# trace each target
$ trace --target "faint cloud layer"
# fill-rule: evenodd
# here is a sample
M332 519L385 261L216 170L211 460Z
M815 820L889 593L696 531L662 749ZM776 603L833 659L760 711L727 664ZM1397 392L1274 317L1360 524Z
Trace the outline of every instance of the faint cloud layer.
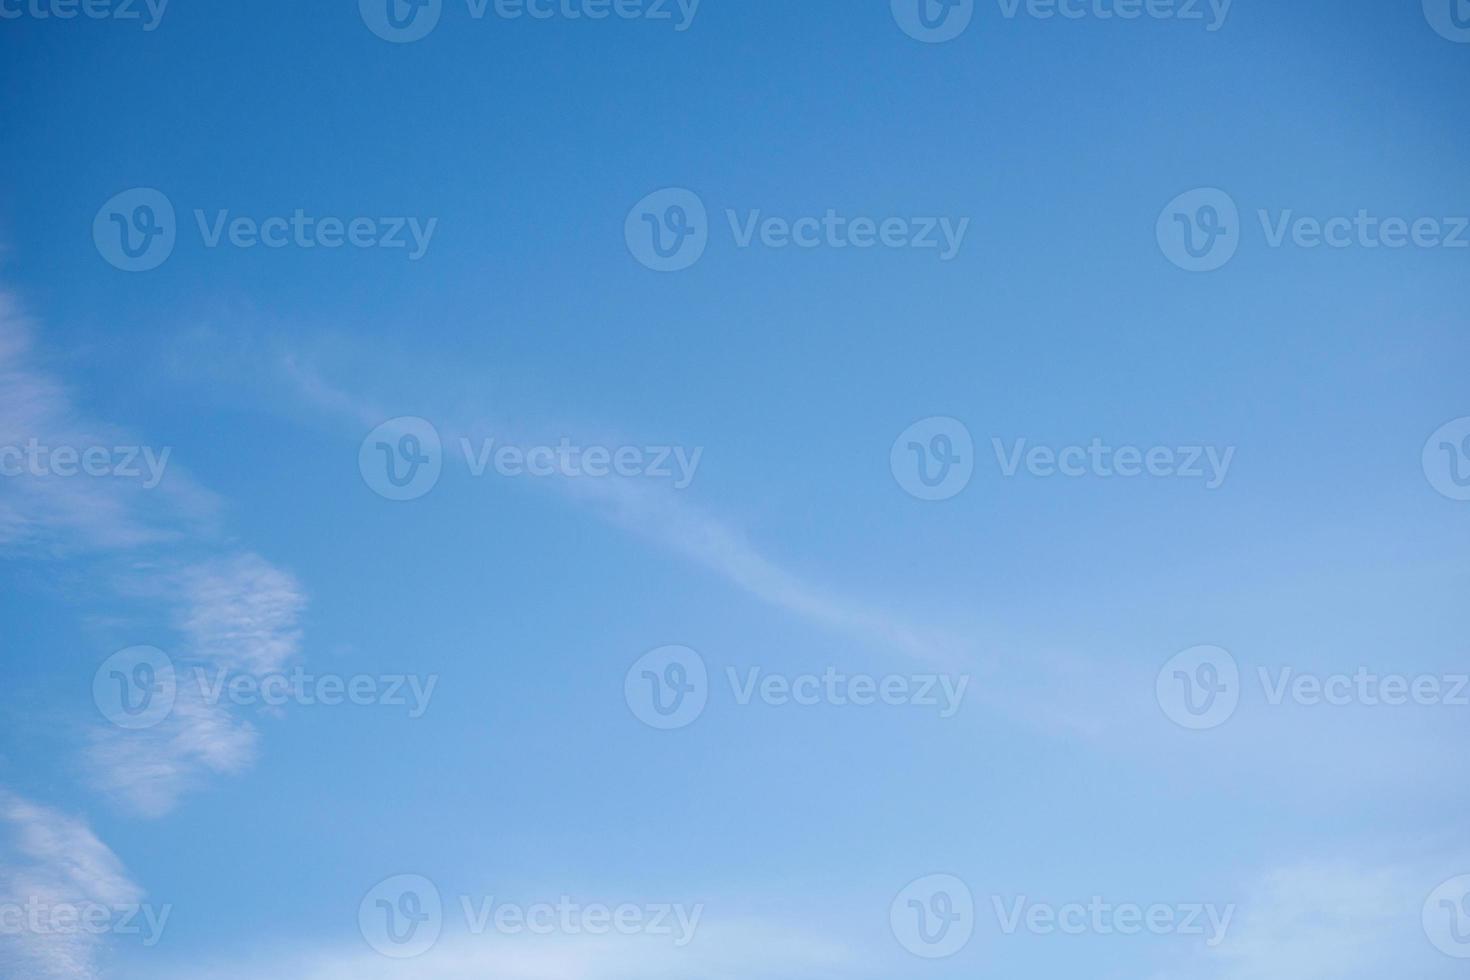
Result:
M123 596L164 606L184 643L171 652L180 662L255 675L279 670L299 652L301 638L297 623L307 600L295 579L254 554L231 553L199 560L197 541L208 538L219 501L174 466L156 487L126 479L50 473L0 477L0 552L51 560L80 556L147 554L116 589ZM173 712L155 728L128 732L109 725L90 725L83 736L89 781L127 809L149 817L165 815L204 775L240 772L255 759L256 729L223 707L206 703L195 685L182 684ZM79 448L138 444L118 428L88 419L61 383L40 365L31 329L11 296L0 291L0 448L32 443Z
M113 852L97 838L83 821L31 802L0 788L0 891L0 902L22 905L29 903L51 905L95 903L113 908L138 903L143 896ZM0 972L9 977L33 977L48 980L88 980L98 975L96 960L104 940L83 930L42 933L27 930L0 933Z

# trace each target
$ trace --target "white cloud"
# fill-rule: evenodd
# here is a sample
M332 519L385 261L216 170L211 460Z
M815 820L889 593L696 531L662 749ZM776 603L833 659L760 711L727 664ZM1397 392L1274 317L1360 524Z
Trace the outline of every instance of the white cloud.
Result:
M0 475L0 549L10 555L49 560L85 555L134 555L146 547L148 558L118 590L125 596L167 606L184 643L168 651L180 662L257 675L280 669L299 652L301 637L297 624L306 597L295 579L254 554L231 553L204 560L168 560L168 547L187 545L191 554L210 536L219 502L170 461L151 487L146 478L52 473L49 467L27 467L18 475ZM158 727L137 733L95 724L86 731L86 760L91 782L133 812L161 816L206 775L241 771L254 760L258 735L253 727L222 706L207 704L194 685L181 685L175 711ZM141 459L167 460L164 447L147 447L117 427L90 420L63 385L41 363L32 330L9 295L0 292L0 447L13 474L18 453L32 444L47 448L138 447ZM152 636L135 640L164 646Z
M186 967L150 966L147 980L268 980L284 976L299 980L484 980L495 977L514 977L520 980L708 980L775 980L861 977L868 975L860 956L843 944L773 923L747 920L722 926L701 925L696 941L678 949L665 937L629 936L559 936L537 937L485 936L446 936L434 949L413 960L388 959L367 948L305 953L287 959L214 965L191 963Z
M52 909L61 905L80 906L93 903L114 909L138 903L143 896L113 852L80 820L23 799L0 788L0 829L5 836L0 852L0 902L10 906ZM22 928L0 930L0 972L6 976L68 980L89 980L97 975L97 961L104 938L81 928L52 929L44 923L38 931L22 920Z
M1456 862L1443 860L1374 864L1363 860L1346 858L1327 861L1302 861L1258 876L1245 891L1227 941L1191 967L1187 974L1219 980L1377 980L1389 976L1412 976L1425 980L1461 976L1462 966L1435 951L1422 930L1421 915L1424 901L1433 888L1457 870Z
M306 600L296 579L252 554L243 554L192 566L178 576L182 599L177 623L193 656L214 665L258 675L281 670L299 651L301 635L296 623Z
M0 476L0 548L48 553L74 553L131 548L180 538L207 526L219 502L192 482L178 467L164 467L164 480L150 488L139 459L125 469L139 468L140 476L60 476L44 470ZM12 297L0 291L0 448L20 451L33 442L49 451L62 447L81 450L91 447L141 447L139 439L116 427L91 420L78 410L66 388L39 365L30 324L21 316ZM10 452L5 464L13 470L21 461ZM159 456L163 447L148 447Z
M947 666L963 663L972 651L970 644L944 630L919 628L872 602L820 585L759 550L738 528L698 507L668 488L623 478L579 479L553 477L537 483L555 487L607 519L719 575L758 600L865 643L875 642L922 662ZM315 368L288 354L279 360L279 370L311 408L365 431L386 420L386 413L371 403L328 382ZM446 453L452 453L479 423L448 424L438 427Z
M177 697L170 715L153 728L129 732L105 725L93 729L87 755L92 784L135 813L153 818L170 812L186 792L210 775L238 773L251 766L257 754L258 730L224 705L207 700L197 673L262 676L282 670L299 654L301 634L297 624L306 599L296 579L251 553L207 561L162 577L165 592L175 604L175 623L183 640L172 657L178 667Z

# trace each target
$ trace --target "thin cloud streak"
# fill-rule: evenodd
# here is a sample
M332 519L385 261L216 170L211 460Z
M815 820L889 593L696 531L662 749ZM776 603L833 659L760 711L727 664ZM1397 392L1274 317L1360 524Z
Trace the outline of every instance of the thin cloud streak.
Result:
M295 579L254 554L229 551L200 560L198 541L211 538L219 499L198 487L178 466L169 466L160 482L150 487L137 480L44 472L0 477L0 553L51 561L76 556L147 556L117 588L119 595L165 606L184 643L171 649L178 661L256 675L279 670L300 652L301 637L298 622L307 598ZM255 760L258 732L225 707L207 703L195 687L185 684L171 715L155 728L137 732L86 722L80 735L88 781L127 810L150 818L165 815L209 774L239 773ZM50 447L137 446L139 442L116 427L91 420L76 405L64 385L40 366L31 325L20 315L14 298L0 291L0 448L26 446L32 442Z
M22 906L29 904L45 907L99 905L114 909L139 903L143 891L132 882L121 862L83 821L21 798L0 787L0 830L5 834L0 853L0 902ZM105 939L81 929L38 931L29 928L0 932L0 967L6 976L53 980L91 980L99 975L97 964Z

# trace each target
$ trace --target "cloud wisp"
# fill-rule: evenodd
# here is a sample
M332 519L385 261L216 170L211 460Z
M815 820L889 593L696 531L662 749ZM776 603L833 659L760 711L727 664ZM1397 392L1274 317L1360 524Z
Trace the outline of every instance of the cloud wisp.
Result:
M37 921L21 918L22 928L0 930L0 974L42 980L91 980L98 975L98 960L107 937L94 930L85 929L54 913L86 909L114 910L139 903L143 891L130 879L120 860L82 820L26 800L0 787L0 902Z
M144 601L166 612L180 643L167 645L151 635L134 640L171 648L180 661L255 675L277 670L299 653L301 638L298 622L307 600L296 579L254 554L212 545L222 502L171 462L171 449L147 446L120 427L93 420L43 362L34 339L35 329L20 313L13 297L0 291L0 555L48 562L126 558L130 572L115 587L122 598ZM243 771L255 759L257 731L226 708L206 702L198 691L184 684L169 716L148 730L124 730L111 724L85 723L79 732L90 782L127 810L150 818L166 814L205 776Z

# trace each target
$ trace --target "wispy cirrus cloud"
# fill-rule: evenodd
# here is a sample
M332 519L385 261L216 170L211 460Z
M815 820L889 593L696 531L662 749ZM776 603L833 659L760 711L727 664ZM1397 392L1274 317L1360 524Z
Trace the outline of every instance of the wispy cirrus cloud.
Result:
M714 573L763 603L864 643L873 643L930 665L955 666L969 661L975 645L956 631L918 626L875 602L820 583L762 550L738 527L668 488L617 477L580 480L554 477L544 482L602 518ZM393 414L359 393L348 391L333 383L312 363L293 353L281 353L269 361L277 379L292 387L303 404L331 420L366 432ZM460 410L435 419L447 454L484 429L484 421ZM527 440L553 443L560 437L521 433Z
M274 961L156 967L149 980L258 980L286 975L301 980L483 980L488 977L517 977L526 980L660 980L699 977L711 980L775 980L798 976L814 980L867 977L873 975L859 954L839 941L768 921L744 920L701 926L698 940L683 948L676 948L665 938L630 936L445 936L432 951L411 960L389 959L366 948L311 951Z
M1431 980L1463 976L1463 961L1453 960L1433 948L1421 923L1426 896L1442 881L1467 867L1453 855L1399 860L1364 855L1317 860L1304 858L1257 875L1247 882L1230 935L1219 947L1199 954L1184 973L1158 974L1160 980L1180 974L1217 980L1374 980L1386 976L1410 976Z
M167 468L166 450L142 445L141 440L120 427L91 420L77 407L70 391L42 365L34 341L34 326L22 315L13 297L0 291L0 448L6 473L0 477L0 553L23 551L57 554L92 553L180 540L183 536L209 528L220 501L175 467L165 480L148 486L160 463ZM106 475L63 475L46 466L36 467L24 453L33 446L49 455L62 448L81 453L92 448L109 451L111 464L130 458L127 466L114 465ZM145 449L152 454L155 470L152 475L145 467Z
M57 926L50 914L54 909L79 909L94 905L114 910L140 902L143 891L130 879L121 861L82 820L26 800L0 787L0 902L19 912L6 918L20 927L0 930L0 975L41 980L90 980L98 975L98 962L106 937L75 924ZM26 909L38 910L33 917Z
M301 633L297 623L307 601L297 579L250 553L204 561L160 577L157 600L172 602L174 623L181 640L171 659L180 668L174 705L166 718L152 728L126 731L102 724L93 728L86 755L92 783L128 809L145 816L160 816L172 810L185 793L207 776L238 773L249 767L256 758L259 735L256 727L224 706L207 700L196 671L262 676L282 670L300 653Z
M296 579L252 553L226 557L190 566L175 577L182 597L177 610L177 627L186 639L191 656L217 665L254 674L263 674L281 670L299 651L302 635L297 623L307 601Z
M278 670L300 652L299 620L307 599L294 577L252 553L211 546L222 502L170 461L167 447L150 448L120 427L94 420L45 363L35 341L35 327L21 314L13 297L0 291L0 525L0 553L14 560L51 562L123 557L129 559L129 573L115 585L118 594L162 609L180 639L172 644L150 635L134 641L169 647L179 662L255 675ZM94 723L80 726L89 781L126 809L151 818L168 812L207 775L241 772L254 761L258 734L252 725L221 705L208 703L196 685L182 684L172 712L155 727L137 732ZM131 458L130 472L78 473L75 464L55 466L54 451L62 446L78 457L91 449L115 462Z

